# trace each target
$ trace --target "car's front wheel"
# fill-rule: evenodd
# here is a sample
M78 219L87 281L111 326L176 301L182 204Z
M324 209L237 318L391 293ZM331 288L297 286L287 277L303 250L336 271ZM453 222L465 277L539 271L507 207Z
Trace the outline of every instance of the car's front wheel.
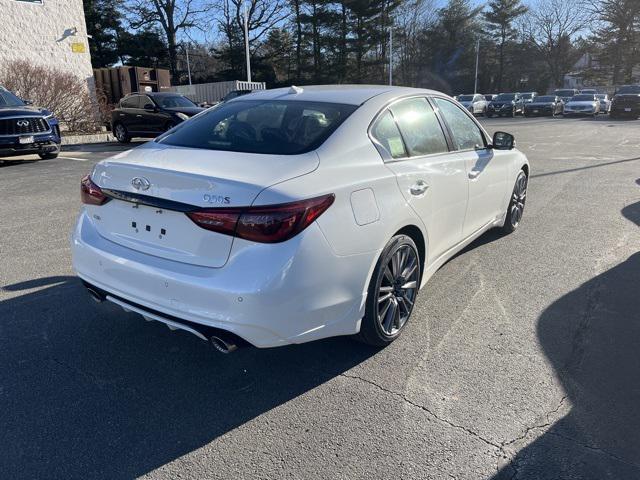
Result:
M48 160L55 159L58 157L59 153L57 152L54 152L50 153L40 153L38 154L41 159L44 160Z
M506 233L511 233L517 229L521 221L523 215L526 199L528 182L528 178L525 172L522 169L519 173L515 183L511 199L508 208L504 225L501 229Z
M361 324L361 328L357 338L364 343L375 346L386 346L398 337L410 318L419 289L421 276L421 260L415 243L408 235L396 235L390 241L382 252L372 276L368 290L365 314Z
M114 134L119 143L128 143L132 140L126 128L123 124L119 123L115 125L114 130Z

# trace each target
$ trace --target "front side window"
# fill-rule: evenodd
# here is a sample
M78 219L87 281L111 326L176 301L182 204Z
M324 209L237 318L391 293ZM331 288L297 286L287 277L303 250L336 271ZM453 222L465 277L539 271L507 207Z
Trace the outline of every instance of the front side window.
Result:
M142 99L141 104L141 108L148 108L148 106L153 107L151 108L155 107L155 106L152 100L147 96L141 97Z
M158 139L159 143L170 145L193 148L251 153L276 154L301 154L318 148L346 119L358 106L352 105L308 101L274 100L246 100L226 103L195 117Z
M435 101L451 131L456 150L464 150L482 148L486 148L484 136L476 123L462 110L456 105L450 101L440 98L436 98Z
M159 106L163 108L189 108L197 106L186 97L179 95L173 95L167 96L163 95L159 95L154 97Z
M136 95L134 96L128 97L122 100L121 103L121 107L124 108L139 108L139 97L140 96Z
M428 102L425 98L413 98L401 101L391 107L391 111L396 121L406 145L409 155L414 156L419 156L439 153L448 152L448 147L443 130L433 110Z
M396 159L406 157L407 154L403 140L397 125L392 115L388 110L384 114L379 117L371 131L372 135L379 145L383 147L391 158Z

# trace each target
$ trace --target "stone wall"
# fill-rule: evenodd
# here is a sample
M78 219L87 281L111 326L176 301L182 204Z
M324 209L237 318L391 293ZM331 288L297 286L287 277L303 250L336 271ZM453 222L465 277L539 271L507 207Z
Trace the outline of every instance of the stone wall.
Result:
M21 59L71 72L86 80L89 89L93 91L93 76L83 6L82 0L44 0L38 1L0 0L0 68L11 60Z

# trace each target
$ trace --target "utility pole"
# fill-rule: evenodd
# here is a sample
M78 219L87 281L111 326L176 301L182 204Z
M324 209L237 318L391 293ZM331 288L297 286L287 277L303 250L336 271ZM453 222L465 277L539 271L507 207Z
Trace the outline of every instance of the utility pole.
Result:
M186 61L187 65L188 77L189 85L192 85L192 79L190 66L189 51L189 47L188 43L185 47L186 55Z
M246 63L247 77L247 81L250 82L252 81L251 76L250 53L249 46L248 21L249 21L248 14L248 10L245 1L243 1L244 15L244 25L245 47Z
M478 93L477 92L478 76L479 60L479 56L480 40L478 37L477 41L476 50L476 56L475 73L474 90L474 94Z
M389 27L389 85L392 86L393 84L393 26Z

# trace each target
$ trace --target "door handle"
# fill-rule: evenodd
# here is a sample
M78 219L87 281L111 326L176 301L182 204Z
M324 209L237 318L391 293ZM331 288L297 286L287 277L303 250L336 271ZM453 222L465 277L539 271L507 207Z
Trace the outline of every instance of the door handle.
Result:
M424 194L429 187L429 186L426 182L422 180L418 180L415 184L411 186L409 190L412 195L417 196Z
M479 170L472 170L468 173L468 177L471 179L475 179L480 175L481 171Z

